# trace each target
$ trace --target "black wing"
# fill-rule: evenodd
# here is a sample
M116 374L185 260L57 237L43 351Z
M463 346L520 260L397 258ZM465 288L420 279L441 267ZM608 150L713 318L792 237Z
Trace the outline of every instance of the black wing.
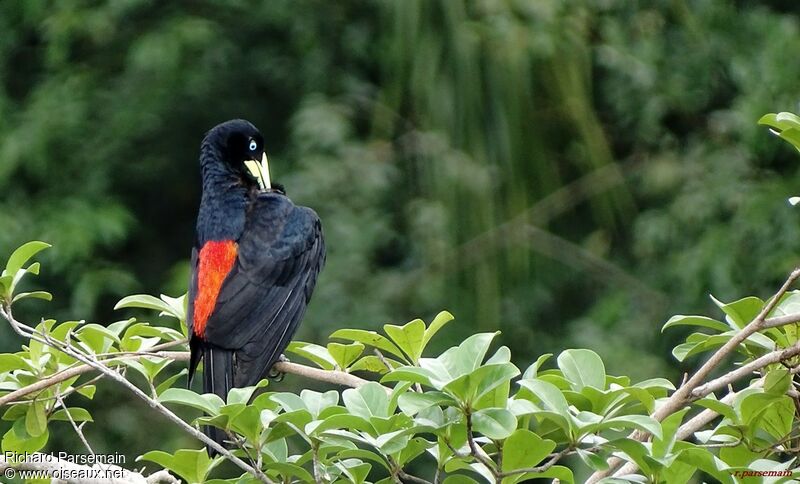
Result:
M303 316L325 259L325 250L319 218L313 210L296 206L286 196L276 193L262 193L251 203L244 232L239 241L237 260L222 286L214 310L206 324L205 339L208 343L235 351L235 372L234 387L248 386L257 383L286 348Z

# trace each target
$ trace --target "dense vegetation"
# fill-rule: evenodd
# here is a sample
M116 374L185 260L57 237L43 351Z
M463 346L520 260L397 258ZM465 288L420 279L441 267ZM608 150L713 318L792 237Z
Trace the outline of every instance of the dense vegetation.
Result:
M57 322L51 319L29 326L12 314L18 302L34 298L51 300L48 291L18 291L25 275L40 273L40 264L29 260L49 244L31 241L13 252L0 276L0 314L17 334L30 339L20 352L0 354L0 404L11 427L3 434L0 467L8 481L27 469L60 472L64 461L40 465L26 456L46 449L51 433L72 431L84 445L66 454L96 454L83 429L94 417L81 403L94 398L101 377L117 382L196 439L214 446L221 455L211 458L205 448L168 449L161 443L137 458L164 469L115 476L124 484L174 483L177 475L190 484L293 483L463 484L481 482L509 484L532 478L551 478L565 484L616 475L600 482L686 483L699 471L725 484L768 475L773 482L787 482L800 475L796 460L800 439L796 374L800 368L800 291L788 290L800 277L800 267L792 273L778 292L767 301L751 296L727 304L714 300L725 315L725 322L704 316L674 316L664 327L688 326L701 328L672 350L680 362L693 355L711 353L710 359L677 387L664 377L635 382L628 376L607 375L602 359L590 349L568 349L558 355L555 369L545 369L552 354L544 354L521 372L506 345L489 352L499 332L477 333L435 357L430 357L429 344L454 318L442 311L428 324L417 318L402 326L385 324L380 332L346 328L335 330L327 346L296 341L287 350L321 369L283 362L278 370L354 388L343 390L285 392L261 391L269 382L231 391L225 402L215 394L199 394L180 386L188 370L173 363L187 360L185 299L136 295L123 298L115 308L144 308L176 320L182 332L130 318L106 326L78 321ZM783 113L762 118L781 136L800 148L800 117ZM225 450L197 430L201 424L224 429L233 450ZM188 425L168 408L172 405L201 411ZM234 473L217 470L226 460L239 467ZM74 484L98 482L77 477L67 481ZM730 368L721 364L734 353L736 361ZM373 382L355 375L372 374Z
M43 254L43 284L55 294L46 317L104 323L119 318L113 303L129 293L183 294L198 194L197 145L204 130L222 120L240 116L252 120L266 133L275 174L296 201L315 207L323 219L331 255L299 338L320 342L338 328L371 328L420 316L431 321L443 306L457 315L461 331L443 331L431 344L432 355L463 342L459 335L500 330L521 370L543 353L588 346L601 356L610 374L628 374L635 382L659 374L676 381L680 371L697 365L690 355L680 369L669 365L670 350L686 336L677 330L658 337L658 326L673 313L714 313L708 292L727 302L746 294L769 295L796 263L800 247L798 212L783 201L799 192L796 157L753 123L763 112L796 106L800 65L786 60L800 50L796 6L791 2L677 1L638 6L622 1L404 1L400 2L228 1L165 2L68 0L59 2L1 2L0 16L0 253L6 254L29 239L49 240L55 247ZM137 424L147 407L115 408L124 397L112 391L97 397L108 405L89 408L102 425L87 430L100 451L126 450L130 459L151 449L155 438L177 448L189 445L170 428L146 429ZM59 432L50 439L54 448L79 446L71 432ZM18 351L18 340L3 326L0 344L4 351ZM19 306L19 319L37 320L36 306ZM282 390L307 384L289 377ZM179 326L162 317L157 325Z

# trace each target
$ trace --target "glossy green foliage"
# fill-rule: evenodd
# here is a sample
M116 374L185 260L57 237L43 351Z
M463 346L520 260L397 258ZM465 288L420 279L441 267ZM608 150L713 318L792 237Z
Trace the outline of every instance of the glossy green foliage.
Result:
M440 354L427 349L434 336L453 325L453 316L444 310L428 323L418 318L404 325L385 325L382 332L347 329L336 330L326 346L294 341L288 351L323 369L366 377L355 388L292 392L271 390L267 379L252 387L232 389L225 402L215 394L199 394L181 385L186 370L167 355L152 352L166 344L185 350L184 333L131 318L106 325L74 321L43 320L36 330L58 342L68 343L139 382L149 397L181 413L190 412L193 425L211 425L226 431L235 454L278 482L387 483L413 475L428 482L498 482L509 484L535 478L556 478L565 483L579 482L592 472L608 469L606 460L615 455L635 463L649 483L683 482L702 472L721 482L738 482L736 471L759 469L790 472L776 483L800 476L792 451L800 424L796 412L796 357L766 367L758 379L726 403L711 394L659 421L650 416L676 389L667 379L655 378L633 383L629 377L608 375L602 358L588 349L565 349L548 365L550 355L544 355L523 370L514 364L509 348L496 345L500 332L476 333ZM9 423L0 443L3 452L34 452L47 449L52 430L67 422L74 428L94 418L81 404L95 397L95 380L81 374L21 396L6 404L1 418ZM766 303L751 296L728 304L714 300L725 315L725 322L702 316L674 316L663 327L693 326L700 329L674 350L679 358L714 349L749 323ZM81 363L34 339L15 353L0 354L0 398L37 381L53 377ZM221 466L224 457L211 458L195 443L189 448L150 450L138 458L148 466L166 469L190 483L236 483L253 481ZM798 341L797 323L754 333L740 348L737 364L751 361L775 349L793 347ZM143 308L174 319L184 326L184 299L138 295L124 298L116 305L118 309ZM30 243L14 252L5 270L20 277L34 272L22 268L46 244ZM690 414L709 408L720 416L693 434L691 441L676 436ZM795 314L800 306L800 292L788 292L768 316ZM0 300L6 312L19 300L12 288ZM653 439L644 443L631 437L631 431L647 432Z
M538 350L525 343L534 338L546 347L593 346L615 371L636 358L643 373L663 370L667 353L654 339L643 345L652 322L678 311L700 310L709 291L730 299L741 292L762 294L785 270L800 238L794 212L782 202L798 183L793 154L753 124L765 112L795 105L799 68L785 58L798 49L794 6L727 2L662 2L637 8L624 1L535 1L257 2L202 0L191 3L68 0L64 2L3 2L0 8L0 173L0 249L7 253L24 241L42 237L55 243L45 276L57 299L52 316L110 319L111 302L131 293L183 293L199 189L197 151L202 132L226 118L247 117L264 131L275 174L295 200L317 209L325 225L331 255L300 336L313 342L341 327L367 328L370 323L434 316L442 305L451 309L471 333L503 329L515 354L533 360ZM447 331L438 349L458 343Z

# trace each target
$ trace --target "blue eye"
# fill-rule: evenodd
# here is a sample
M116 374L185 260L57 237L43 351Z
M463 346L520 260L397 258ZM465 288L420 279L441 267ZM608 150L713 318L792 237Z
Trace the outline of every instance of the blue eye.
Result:
M251 151L255 151L257 148L257 144L255 140L250 140L249 149Z

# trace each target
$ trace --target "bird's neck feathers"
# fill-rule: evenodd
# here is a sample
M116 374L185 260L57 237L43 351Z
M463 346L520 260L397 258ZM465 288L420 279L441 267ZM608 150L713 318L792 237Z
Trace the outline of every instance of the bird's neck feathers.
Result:
M198 241L201 245L207 241L214 240L237 240L244 228L245 216L248 197L248 190L243 184L240 176L233 172L222 160L222 151L213 143L205 139L201 147L201 154L200 159L202 178L202 194L197 223L197 231Z
M224 154L221 146L219 146L219 141L210 137L206 137L201 144L200 159L201 172L204 190L214 185L234 183L235 182L241 182L241 179L224 160Z

